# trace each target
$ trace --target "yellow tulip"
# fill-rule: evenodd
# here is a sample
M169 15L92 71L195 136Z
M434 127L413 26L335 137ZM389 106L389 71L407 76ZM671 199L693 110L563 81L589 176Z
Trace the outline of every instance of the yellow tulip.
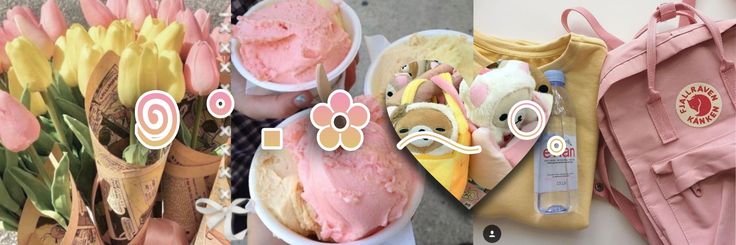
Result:
M124 49L121 56L119 64L118 81L118 94L121 104L127 107L133 107L140 96L147 91L155 90L157 87L157 69L151 69L157 67L157 62L158 58L156 55L157 52L155 46L142 45L137 42L134 42Z
M157 86L159 90L168 92L174 99L177 103L181 101L185 95L186 89L183 72L183 64L179 55L178 52L171 50L161 50L159 54L158 66L156 70L159 70L158 78L158 82Z
M54 54L52 60L52 67L54 71L56 71L61 74L64 67L63 63L64 59L64 49L66 44L66 40L65 36L61 36L55 41ZM64 77L64 75L61 76Z
M131 43L135 40L135 31L132 24L128 21L124 20L116 20L111 23L107 28L106 35L103 47L104 47L106 51L114 51L117 55L121 55L122 51Z
M156 44L160 50L169 50L179 52L182 46L184 39L184 27L180 23L174 22L165 28L155 39Z
M10 94L15 97L19 102L23 93L24 87L21 85L13 68L11 67L8 71L7 75L9 82L9 90ZM40 93L34 91L31 95L31 100L30 104L31 108L30 111L34 116L38 116L46 113L47 109L46 105Z
M153 41L166 26L165 23L164 23L157 19L150 16L148 16L143 23L139 33L139 38L144 37L146 41Z
M5 50L20 82L22 84L32 92L36 92L45 91L52 81L51 67L45 55L28 39L24 37L19 37L5 45Z
M78 65L78 74L79 88L82 95L86 97L87 86L89 83L89 79L97 64L102 57L105 52L100 46L95 44L96 45L86 45L82 48L80 56L80 62Z
M88 33L93 42L99 45L101 45L104 43L107 31L105 27L103 26L92 26L88 31Z
M87 31L80 24L73 24L67 31L65 36L57 39L56 46L63 51L63 58L61 59L62 65L53 65L60 68L58 71L61 77L64 79L65 83L71 87L76 87L78 84L77 69L80 58L79 59L82 47L89 45L93 45L94 43Z

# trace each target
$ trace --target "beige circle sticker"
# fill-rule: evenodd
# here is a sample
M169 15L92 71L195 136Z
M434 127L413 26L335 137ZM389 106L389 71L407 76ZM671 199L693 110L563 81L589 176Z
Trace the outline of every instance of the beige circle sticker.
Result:
M716 121L721 112L722 104L720 95L714 87L705 83L695 83L685 86L679 93L675 101L676 112L681 121L692 127L704 127L709 125Z

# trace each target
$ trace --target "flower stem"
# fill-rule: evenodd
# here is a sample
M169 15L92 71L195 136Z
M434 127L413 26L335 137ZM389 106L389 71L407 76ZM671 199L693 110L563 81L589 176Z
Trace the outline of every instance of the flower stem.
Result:
M47 106L49 114L59 137L59 140L62 145L68 149L71 149L66 137L66 133L64 127L64 125L60 119L52 93L45 91L40 92Z
M134 111L131 111L130 123L129 128L129 145L133 145L137 143L136 141L137 141L135 134L135 116Z
M6 78L5 80L6 75L3 73L4 74L0 75L0 90L2 90L8 92L9 90L9 85L10 84L6 83Z
M197 96L196 100L195 101L195 120L193 126L193 131L191 136L190 145L191 148L196 150L196 147L198 139L203 110L204 105L204 101L203 96Z

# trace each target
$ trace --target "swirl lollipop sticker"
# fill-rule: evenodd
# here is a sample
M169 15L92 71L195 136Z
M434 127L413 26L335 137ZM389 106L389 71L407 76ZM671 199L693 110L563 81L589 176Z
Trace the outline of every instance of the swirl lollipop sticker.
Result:
M147 148L153 150L162 149L169 145L174 139L178 132L180 125L180 113L177 105L172 96L167 93L162 91L155 90L144 93L137 101L135 107L135 118L136 122L135 129L135 134L141 144Z

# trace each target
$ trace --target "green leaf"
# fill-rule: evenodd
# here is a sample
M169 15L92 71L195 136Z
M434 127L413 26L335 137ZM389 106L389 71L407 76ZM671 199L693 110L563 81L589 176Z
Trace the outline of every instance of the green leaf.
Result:
M89 129L87 125L72 117L68 115L63 115L63 119L71 130L78 140L86 150L85 153L89 155L90 157L94 157L92 150L92 143L90 134Z
M84 153L80 153L80 167L78 172L72 172L72 176L74 176L74 180L80 193L82 197L85 201L85 203L89 204L91 200L92 186L93 186L96 174L96 169L95 162L92 156ZM82 148L81 152L88 151L86 148ZM74 164L70 165L73 166Z
M180 127L179 134L181 143L182 142L187 142L187 143L191 141L191 133L189 129L184 123L180 123Z
M26 197L24 192L22 188L16 183L14 178L10 177L10 174L5 174L2 180L3 184L6 188L12 200L21 205L26 201Z
M18 167L18 154L6 149L5 151L6 165L6 171L9 169L13 168Z
M41 130L47 132L54 132L55 130L52 120L44 116L40 116L38 117L41 124Z
M6 210L0 207L0 223L2 223L2 229L8 231L17 231L18 221L19 223L19 217L15 217L14 215L10 213Z
M69 158L69 162L74 164L70 164L70 171L73 172L79 172L82 166L79 164L80 160L76 152L68 151L62 151L67 153L66 157Z
M41 181L30 174L17 168L9 169L10 174L23 189L28 196L28 197L41 214L54 220L65 229L67 226L67 222L63 216L55 211L52 202L51 195L51 191L48 186L44 185Z
M13 153L12 151L6 150L5 151L6 167L2 177L3 182L7 189L10 195L10 197L18 203L24 203L26 199L26 196L21 187L16 183L14 178L10 177L9 170L13 168L18 168L18 161L19 159L17 153Z
M26 108L30 110L31 106L31 96L30 92L27 87L26 89L24 86L23 91L21 97L21 102L24 106Z
M57 104L59 107L62 113L60 114L65 114L70 116L80 121L85 125L87 125L87 121L85 112L83 108L74 103L64 99L57 99Z
M50 154L53 148L55 141L53 136L48 133L44 131L41 131L38 139L33 145L37 151L39 155L44 156L46 156Z
M1 206L7 209L7 210L16 214L20 214L20 205L10 198L0 198L0 206ZM0 181L0 196L5 197L9 197L10 195L8 191L3 183L5 181Z
M51 191L52 203L55 211L67 220L71 219L70 218L71 212L71 184L69 178L69 161L68 154L64 153L55 170L53 180L51 187Z
M6 167L7 164L6 163L7 160L5 154L5 149L1 147L0 148L0 176L2 176L4 174Z
M74 99L71 88L65 83L61 77L62 76L56 76L57 79L55 79L54 88L55 86L56 90L57 99L60 98L70 101L73 101Z
M83 106L85 102L85 99L80 90L81 89L76 88L71 90L74 96L75 100L74 101L79 105Z
M144 147L143 145L137 143L127 146L123 153L123 157L128 163L143 166L147 163L147 158L150 150Z

